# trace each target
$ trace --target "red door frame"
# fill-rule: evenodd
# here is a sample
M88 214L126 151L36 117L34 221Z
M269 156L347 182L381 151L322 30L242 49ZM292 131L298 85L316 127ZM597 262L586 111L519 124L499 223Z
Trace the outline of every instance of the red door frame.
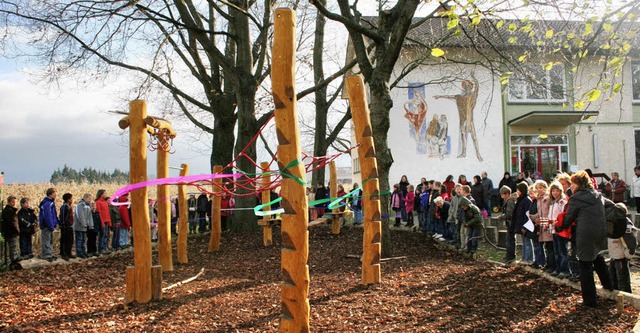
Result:
M559 171L561 167L560 162L560 156L561 150L559 146L552 145L548 146L547 145L543 146L536 145L528 146L520 145L519 148L520 159L520 163L519 167L521 172L524 172L524 159L522 155L524 149L535 149L537 158L537 170L530 170L536 172L534 171L542 172L542 157L541 155L542 149L548 148L552 148L556 150L556 162L557 160L556 166Z

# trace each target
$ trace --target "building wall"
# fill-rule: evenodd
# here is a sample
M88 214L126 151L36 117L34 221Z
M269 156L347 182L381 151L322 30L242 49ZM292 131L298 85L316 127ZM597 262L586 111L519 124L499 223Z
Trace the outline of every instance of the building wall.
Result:
M587 105L586 111L599 111L599 116L568 126L557 126L551 123L543 126L529 126L509 127L506 122L533 111L578 111L573 108L574 96L579 96L593 88L601 69L595 60L573 75L569 65L565 65L567 91L571 94L563 104L508 103L506 89L486 69L470 65L458 65L436 64L421 67L408 75L391 92L394 105L390 112L391 125L388 135L389 144L394 160L390 173L390 184L399 182L401 175L407 175L410 183L415 184L423 177L442 181L450 173L457 179L458 174L465 174L468 180L485 170L495 182L499 181L504 171L511 170L510 135L567 134L569 141L569 160L570 170L590 168L597 173L608 173L618 171L624 180L631 181L636 158L635 129L640 129L640 105L632 104L631 69L628 63L620 79L624 85L620 94L610 100L603 98L598 102ZM462 93L462 81L471 79L470 73L474 73L481 85L473 115L478 144L482 161L476 156L473 141L469 136L465 157L458 157L461 151L460 126L458 111L455 100L435 97L439 95L457 95ZM439 154L438 145L430 142L429 127L434 115L446 115L448 128L444 154ZM425 96L426 114L423 120L412 124L409 118L416 118L420 102L411 90L416 90ZM406 52L395 68L400 71L412 56L410 52ZM354 182L361 182L360 175L354 167ZM594 134L596 134L597 148L594 149ZM357 160L357 152L351 157ZM594 157L597 153L597 165Z
M423 67L409 74L391 93L394 105L390 112L391 123L388 135L389 145L393 155L394 163L390 171L390 183L398 183L402 175L407 175L410 183L416 184L422 177L442 181L450 174L456 178L461 174L466 175L468 180L486 170L491 178L499 180L504 170L503 139L500 85L486 69L470 65L440 65ZM467 110L474 97L475 86L473 76L477 78L479 84L477 96L473 110ZM463 120L469 113L474 128L466 127L460 121L462 115ZM463 157L462 132L467 132L466 153ZM468 87L470 94L466 95L462 86ZM400 63L396 68L402 68L404 64ZM475 142L472 134L475 130Z
M629 182L633 176L633 168L635 164L635 146L634 127L638 126L637 117L632 101L631 69L629 62L619 78L624 85L620 93L609 100L604 97L588 108L599 111L599 115L575 125L575 133L577 165L578 169L590 168L597 173L610 173L615 171L619 172L622 179ZM576 91L577 97L594 87L602 67L594 60L576 75ZM594 134L597 135L597 149L594 150ZM598 165L595 164L594 156L597 156Z

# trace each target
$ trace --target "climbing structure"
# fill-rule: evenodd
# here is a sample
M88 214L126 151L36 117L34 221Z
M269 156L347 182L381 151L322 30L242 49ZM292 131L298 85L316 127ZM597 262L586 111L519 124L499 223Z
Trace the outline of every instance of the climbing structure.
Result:
M372 134L371 124L365 91L364 83L360 76L352 76L347 78L347 86L357 142L359 142L358 153L361 170L363 195L362 201L364 214L364 224L362 270L362 284L381 283L381 277L380 259L381 253L381 209L377 162Z
M274 39L272 51L272 92L275 106L276 128L279 145L277 152L278 164L283 177L281 193L282 200L281 205L285 212L281 214L282 224L282 260L281 264L283 279L281 289L282 313L280 319L280 332L309 332L309 307L308 294L309 290L308 251L308 235L307 226L308 210L305 185L305 170L299 158L301 152L297 119L295 83L295 16L293 10L280 8L275 10L274 21Z
M154 290L160 290L161 280L152 279L151 237L150 236L147 187L132 190L130 198L131 202L132 226L135 231L134 238L134 266L127 267L126 274L126 282L125 303L136 301L140 303L148 303L152 298ZM130 114L118 122L121 129L129 127L130 139L130 184L147 182L147 132L151 131L145 122L147 116L146 107L146 102L141 99L130 102ZM162 270L159 266L153 270ZM158 276L157 272L154 276Z

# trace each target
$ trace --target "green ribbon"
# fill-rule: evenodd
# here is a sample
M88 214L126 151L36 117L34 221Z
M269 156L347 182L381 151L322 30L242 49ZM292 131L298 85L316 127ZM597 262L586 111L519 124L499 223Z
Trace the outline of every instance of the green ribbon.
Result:
M285 171L292 167L296 166L302 163L299 159L296 159L292 161L281 171L280 172L284 179L285 178L293 179L294 180L303 186L306 187L306 181L303 179L295 176Z
M271 206L273 204L278 203L282 201L282 197L280 197L276 199L267 203L259 205L254 208L254 212L256 216L265 216L277 214L285 212L283 208L280 208L275 210L265 211L261 211L261 209L267 206Z

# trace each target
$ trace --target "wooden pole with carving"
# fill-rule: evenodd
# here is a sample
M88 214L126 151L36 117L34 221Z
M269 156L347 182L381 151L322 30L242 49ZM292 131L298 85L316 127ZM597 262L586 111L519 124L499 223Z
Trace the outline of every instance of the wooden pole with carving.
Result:
M282 237L281 264L283 279L281 289L282 313L280 319L280 332L309 332L309 303L308 237L307 225L308 207L306 196L305 181L306 174L300 158L301 152L297 120L295 82L295 15L293 9L277 8L274 14L274 38L272 50L272 91L275 107L276 130L279 144L277 152L278 165L283 177L281 193L282 200L281 205L284 210L281 227Z
M133 286L128 282L132 280L127 278L126 295L134 295L134 300L140 303L146 303L150 301L152 296L151 269L151 246L148 205L148 196L147 187L131 191L130 199L131 203L132 224L134 235L134 266L128 270L134 270ZM130 133L130 184L147 181L147 126L145 122L146 114L146 102L142 100L130 101L130 113L126 122L120 122L120 127L128 125Z
M364 214L364 225L362 271L362 284L366 285L381 282L381 270L380 266L381 248L381 206L379 196L380 192L379 188L378 171L374 142L372 135L372 130L364 83L360 76L352 76L347 78L347 87L355 130L356 140L359 144L358 151L361 173L363 181L362 187L363 193L362 201Z
M338 195L337 170L335 161L331 161L329 164L330 176L330 197L333 200L337 199ZM331 228L333 234L339 234L341 227L341 222L340 220L342 216L339 208L332 209L332 224Z
M222 178L216 178L212 181L214 181L213 190L214 194L212 200L211 225L211 231L208 252L215 252L219 251L220 244L221 238L221 211L220 213L221 205L221 198L219 194L222 191L220 187L222 183ZM213 170L213 174L220 174L222 171L222 166L214 166Z
M271 181L271 176L269 173L263 174L268 171L269 163L267 162L261 162L261 169L263 173L262 177L261 186L263 189L261 194L262 196L262 204L267 203L271 201L270 190L268 189L270 185ZM264 246L271 246L273 241L272 240L273 222L271 216L264 216L260 222L263 228L263 240ZM267 206L263 207L264 212L271 210L271 206Z
M183 182L178 185L178 195L179 217L177 251L177 256L178 263L184 264L188 263L187 247L188 225L189 224L188 217L188 210L186 186ZM180 176L183 177L189 174L189 164L181 164Z
M163 272L173 271L171 239L171 205L169 189L169 185L157 185L157 194L158 242L158 260L162 268ZM168 140L170 139L169 135L162 130L159 130L157 136L159 144L157 151L157 179L168 178L169 174L169 147Z

